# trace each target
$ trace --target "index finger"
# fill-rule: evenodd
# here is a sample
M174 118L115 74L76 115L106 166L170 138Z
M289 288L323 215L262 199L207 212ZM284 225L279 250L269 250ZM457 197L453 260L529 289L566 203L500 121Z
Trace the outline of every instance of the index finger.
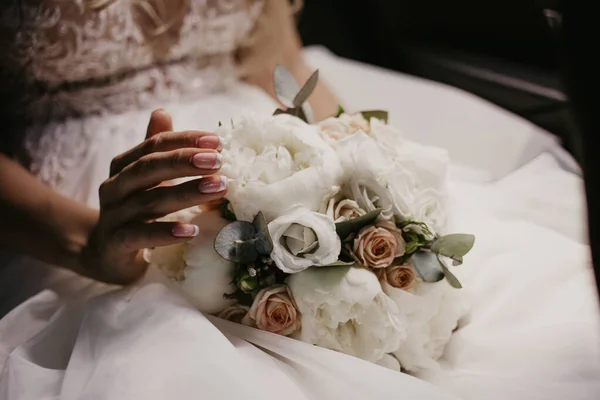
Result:
M195 148L210 149L220 151L222 147L219 137L213 133L201 131L184 131L182 132L164 132L151 137L132 149L114 158L111 163L110 170L110 176L113 176L121 171L130 164L136 161L145 155L157 152L164 152L184 148Z

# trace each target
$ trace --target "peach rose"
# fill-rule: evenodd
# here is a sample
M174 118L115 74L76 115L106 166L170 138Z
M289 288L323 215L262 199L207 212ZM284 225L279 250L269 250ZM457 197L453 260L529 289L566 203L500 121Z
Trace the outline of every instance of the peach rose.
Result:
M239 304L235 304L235 305L228 307L219 313L217 317L237 323L241 323L244 318L247 314L249 310L249 307Z
M356 260L365 266L372 268L384 268L392 264L395 258L403 255L405 251L405 244L401 232L392 222L384 221L371 226L366 227L362 229L354 240L353 251Z
M287 285L279 285L263 289L257 295L245 319L244 323L252 322L259 329L286 336L299 331L301 324L300 314Z
M376 273L381 283L386 283L395 288L400 289L407 290L414 284L416 277L416 272L410 264L406 264L402 265L395 265L386 267L386 268L377 270Z

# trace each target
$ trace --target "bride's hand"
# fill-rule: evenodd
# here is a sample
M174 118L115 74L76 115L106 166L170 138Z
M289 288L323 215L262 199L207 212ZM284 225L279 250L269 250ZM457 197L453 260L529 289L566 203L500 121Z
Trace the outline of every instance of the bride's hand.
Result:
M112 283L124 284L132 282L144 274L147 266L142 257L142 249L179 243L189 240L199 232L195 225L173 222L157 222L156 219L176 211L222 198L227 192L227 179L216 174L221 166L220 143L216 135L200 131L172 132L171 118L165 111L157 110L152 115L148 128L147 139L135 148L116 157L111 163L110 176L100 187L100 217L82 253L82 264L94 278ZM167 186L160 183L187 176L202 176L202 178L175 185Z

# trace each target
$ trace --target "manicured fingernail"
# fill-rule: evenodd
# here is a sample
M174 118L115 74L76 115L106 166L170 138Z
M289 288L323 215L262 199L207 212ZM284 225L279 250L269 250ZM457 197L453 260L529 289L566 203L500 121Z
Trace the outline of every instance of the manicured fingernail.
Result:
M221 140L218 136L214 135L206 135L197 139L197 147L202 148L207 148L211 149L220 150L222 149L222 144Z
M199 191L206 194L217 193L222 191L226 189L227 185L227 178L224 176L212 176L201 179L199 186Z
M215 153L198 153L193 156L192 161L195 166L200 169L217 169L221 167L222 163L222 158L221 154Z
M197 225L189 224L178 224L173 227L172 232L173 236L182 238L193 237L197 236L199 232L199 228Z

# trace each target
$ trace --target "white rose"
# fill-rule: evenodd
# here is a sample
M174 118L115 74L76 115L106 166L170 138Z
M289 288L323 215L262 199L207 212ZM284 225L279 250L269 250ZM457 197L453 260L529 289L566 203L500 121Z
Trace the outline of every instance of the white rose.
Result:
M398 349L404 337L404 332L395 315L395 304L383 292L376 276L366 269L354 267L331 267L327 268L311 268L289 277L287 283L302 315L302 328L299 340L355 356L368 361L377 362L383 358L385 354L390 353Z
M352 134L353 132L351 126L347 123L338 118L334 117L330 117L318 123L319 132L322 138L328 143L333 145L340 140Z
M269 223L268 229L273 241L274 246L271 257L280 270L287 273L297 273L309 267L327 265L337 261L341 250L341 242L336 232L334 222L325 215L310 210L302 205L296 204L286 211L285 214Z
M186 265L183 271L183 277L180 283L184 292L188 294L193 305L203 312L210 313L217 313L234 304L235 300L224 299L223 295L227 293L233 293L236 287L231 284L234 274L235 264L225 260L214 250L214 240L219 231L230 222L221 218L218 210L204 211L191 221L199 227L199 234L189 242L183 256Z
M344 113L338 117L342 121L346 124L350 126L350 132L354 133L359 130L367 134L371 133L370 132L370 123L364 117L361 113L349 114Z
M276 116L264 117L248 113L232 125L226 123L216 131L224 140L222 173L230 179L228 198L239 221L251 221L259 211L263 212L269 222L282 214L290 205L298 203L313 211L319 210L328 195L337 184L341 175L341 168L334 150L320 137L316 126L309 125L297 118L284 114Z

